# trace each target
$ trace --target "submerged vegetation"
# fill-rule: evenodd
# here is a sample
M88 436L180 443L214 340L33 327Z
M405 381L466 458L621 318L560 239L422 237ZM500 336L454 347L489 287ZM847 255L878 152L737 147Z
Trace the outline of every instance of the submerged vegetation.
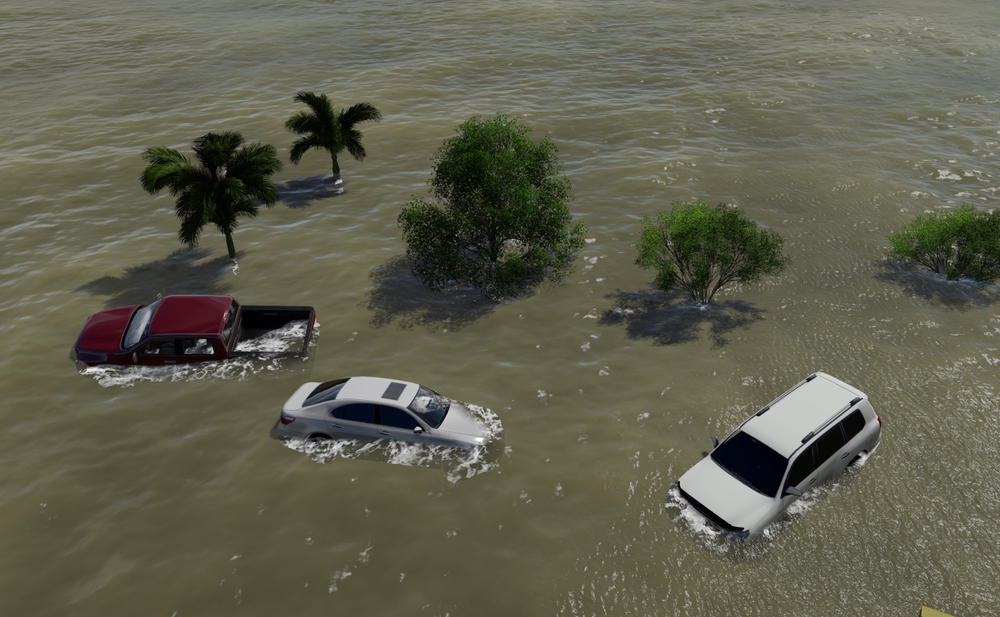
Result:
M174 149L163 147L150 147L142 156L148 164L140 177L142 188L153 195L165 188L176 197L175 212L181 219L179 239L190 246L197 245L203 226L212 222L225 236L230 259L236 262L236 253L232 237L240 217L253 218L258 214L259 204L269 207L278 202L278 193L270 177L282 167L282 163L278 160L274 146L255 142L244 145L244 139L239 132L226 131L221 133L208 133L194 141L195 163Z
M433 157L433 176L429 183L433 202L418 196L405 205L398 218L415 277L434 290L454 286L473 286L495 302L525 293L545 280L558 280L568 267L573 253L583 245L586 228L581 222L571 227L572 216L568 209L570 182L563 174L555 145L547 136L536 142L526 137L531 128L518 124L518 120L502 113L491 117L473 117L459 126L456 135L446 141Z
M944 212L934 212L921 215L900 232L887 236L890 246L887 257L893 260L916 263L950 280L971 279L980 284L990 284L1000 278L1000 212L978 212L971 204L963 204L958 210Z
M657 212L654 218L642 218L642 232L637 246L638 254L635 263L645 269L656 269L656 284L665 291L678 287L689 293L696 302L708 305L719 290L731 283L754 283L764 276L779 274L790 264L790 259L783 254L783 239L774 231L762 230L739 209L721 204L713 209L700 200L692 203L674 202L670 212Z

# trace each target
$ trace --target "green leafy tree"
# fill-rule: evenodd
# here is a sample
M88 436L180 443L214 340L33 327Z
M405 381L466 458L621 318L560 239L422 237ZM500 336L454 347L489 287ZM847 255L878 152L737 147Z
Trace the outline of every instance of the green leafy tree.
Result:
M258 214L258 203L270 207L278 201L278 193L270 177L282 167L273 145L253 142L244 146L244 140L240 133L227 131L220 133L209 133L195 140L193 148L196 159L194 163L177 151L166 147L150 147L142 156L148 165L140 177L141 186L152 195L166 188L176 197L175 211L181 219L180 240L189 245L197 245L203 226L211 222L225 235L229 256L236 263L236 253L232 238L240 217L252 218Z
M347 109L336 113L328 96L300 90L295 96L294 101L308 105L310 111L299 112L291 116L285 123L286 129L300 136L293 144L290 153L290 159L293 164L298 164L304 154L312 148L326 149L332 158L333 179L336 184L341 181L340 168L337 157L345 148L356 160L361 161L366 157L366 152L361 143L362 133L355 127L360 123L369 121L378 122L381 118L381 112L370 103L364 102L356 104Z
M887 236L891 246L887 256L891 259L919 264L936 273L945 275L949 280L964 278L972 279L981 284L989 284L1000 278L1000 212L978 212L971 204L963 204L959 209L948 212L936 212L920 215L904 230Z
M430 188L433 202L417 197L405 205L398 219L416 277L431 289L466 284L477 288L494 301L524 293L545 280L558 280L568 268L574 252L582 246L587 227L581 223L570 227L572 216L568 209L570 181L563 175L555 144L547 137L535 142L526 136L531 129L518 123L516 119L502 113L491 117L473 117L459 126L455 136L446 140L432 159L434 165Z
M645 269L656 269L656 283L667 292L676 286L688 292L697 303L708 304L720 289L733 282L748 284L756 282L765 275L779 274L791 263L783 253L783 239L774 231L762 230L739 209L721 204L714 208L707 206L702 199L692 203L674 202L670 212L657 212L654 218L646 217L642 219L643 230L637 246L638 256L635 263Z

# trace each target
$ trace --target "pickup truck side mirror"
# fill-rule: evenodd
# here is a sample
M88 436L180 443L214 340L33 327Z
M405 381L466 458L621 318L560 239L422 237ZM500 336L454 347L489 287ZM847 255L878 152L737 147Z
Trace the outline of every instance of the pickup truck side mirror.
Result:
M714 447L718 447L719 443L718 439L714 434L710 434L711 439Z
M787 495L792 495L800 498L803 494L803 492L794 486L790 486L785 489L784 493Z
M420 434L424 433L424 429L420 426L416 426L413 430L414 433L416 434Z

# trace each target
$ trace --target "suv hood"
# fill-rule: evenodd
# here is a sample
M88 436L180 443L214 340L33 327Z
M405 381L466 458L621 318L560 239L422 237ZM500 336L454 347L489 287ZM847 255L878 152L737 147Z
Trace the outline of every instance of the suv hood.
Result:
M442 423L437 430L476 437L488 437L488 430L470 412L463 404L452 401L448 411Z
M747 486L724 470L710 457L705 457L684 474L679 481L681 488L694 499L733 526L749 530L753 533L760 531L761 524L768 520L770 511L776 507L776 500L761 494Z
M106 353L122 352L122 337L132 315L140 305L122 306L99 312L88 318L75 344L75 349Z

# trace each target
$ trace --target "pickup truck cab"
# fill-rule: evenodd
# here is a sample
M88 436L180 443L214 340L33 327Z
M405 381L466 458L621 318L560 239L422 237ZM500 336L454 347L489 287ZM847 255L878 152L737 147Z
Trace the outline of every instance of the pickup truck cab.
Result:
M99 312L88 318L74 346L72 358L86 366L106 364L119 365L166 365L223 360L234 357L265 354L237 350L239 343L262 336L296 322L305 322L305 331L301 347L294 351L265 353L269 357L306 356L315 324L315 310L310 306L243 306L230 296L178 295L160 298L150 304L118 307Z

